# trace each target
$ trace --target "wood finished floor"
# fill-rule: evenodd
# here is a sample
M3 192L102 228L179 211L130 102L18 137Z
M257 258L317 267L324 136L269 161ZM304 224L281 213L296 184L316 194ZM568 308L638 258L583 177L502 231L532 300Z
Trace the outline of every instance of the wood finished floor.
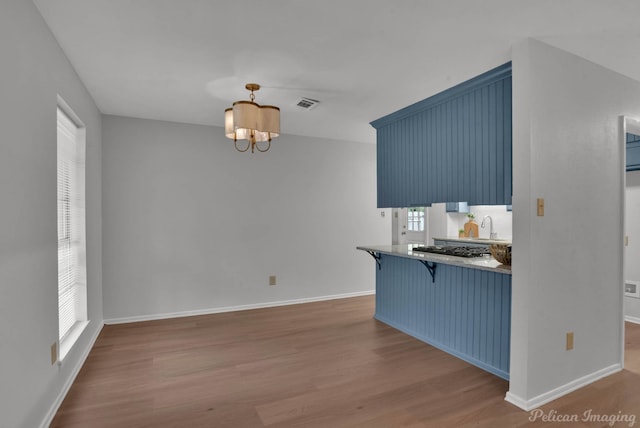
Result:
M555 423L529 420L530 414L504 401L508 383L373 319L374 297L361 297L291 306L166 320L105 326L50 427L72 428L131 427L330 427L392 428L397 427L607 427L607 422ZM640 427L640 325L626 323L626 369L542 407L542 411L582 415L587 409L602 415L634 414ZM629 426L628 422L617 422L614 427Z

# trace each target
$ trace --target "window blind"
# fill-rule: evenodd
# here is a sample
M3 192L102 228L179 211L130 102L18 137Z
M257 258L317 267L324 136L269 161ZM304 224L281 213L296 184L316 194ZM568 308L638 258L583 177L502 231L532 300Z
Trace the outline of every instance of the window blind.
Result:
M86 320L86 294L84 290L86 282L84 224L84 141L81 137L80 128L58 107L57 116L57 202L58 256L58 287L59 339L63 341L77 321Z

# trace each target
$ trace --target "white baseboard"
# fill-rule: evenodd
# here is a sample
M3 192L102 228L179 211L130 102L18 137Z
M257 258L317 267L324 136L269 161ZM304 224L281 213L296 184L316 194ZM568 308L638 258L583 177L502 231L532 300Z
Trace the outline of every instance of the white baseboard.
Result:
M528 411L532 409L527 406L529 406L526 400L523 399L508 391L505 396L505 401L506 401L522 409Z
M45 428L49 427L55 415L67 394L94 345L105 323L100 322L99 326L87 345L83 351L81 356L78 360L71 373L71 374L64 384L58 395L40 425L40 428Z
M640 318L629 316L625 316L625 321L637 324L640 324Z
M528 400L523 399L508 391L504 400L526 411L530 411L576 390L603 378L622 370L621 364L614 364L566 384Z
M105 324L117 324L146 321L175 318L229 312L257 309L298 304L362 296L375 294L375 290L367 290L369 291L356 292L299 299L259 303L254 304L193 310L177 312L156 314L137 316L107 319L103 320Z

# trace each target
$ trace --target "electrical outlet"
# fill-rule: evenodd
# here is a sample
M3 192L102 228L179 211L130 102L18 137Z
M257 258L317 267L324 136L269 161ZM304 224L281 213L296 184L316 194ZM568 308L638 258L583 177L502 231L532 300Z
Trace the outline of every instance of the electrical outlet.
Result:
M269 275L269 285L271 286L275 286L277 282L276 280L276 276L275 275L271 275L270 277Z
M51 346L50 353L51 351L51 363L52 365L56 363L58 357L57 356L57 342L54 342Z
M574 333L572 332L567 332L566 335L566 350L572 350L574 347Z
M640 282L636 281L625 280L625 296L629 297L640 298Z

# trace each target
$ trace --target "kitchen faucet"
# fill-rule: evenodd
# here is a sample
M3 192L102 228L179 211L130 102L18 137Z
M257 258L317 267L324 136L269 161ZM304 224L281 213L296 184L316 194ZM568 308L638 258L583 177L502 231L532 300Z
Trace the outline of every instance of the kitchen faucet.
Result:
M490 221L490 239L496 239L497 237L497 233L493 231L493 220L491 216L490 215L486 215L483 219L481 223L481 227L484 228L485 228L485 222L488 218Z

